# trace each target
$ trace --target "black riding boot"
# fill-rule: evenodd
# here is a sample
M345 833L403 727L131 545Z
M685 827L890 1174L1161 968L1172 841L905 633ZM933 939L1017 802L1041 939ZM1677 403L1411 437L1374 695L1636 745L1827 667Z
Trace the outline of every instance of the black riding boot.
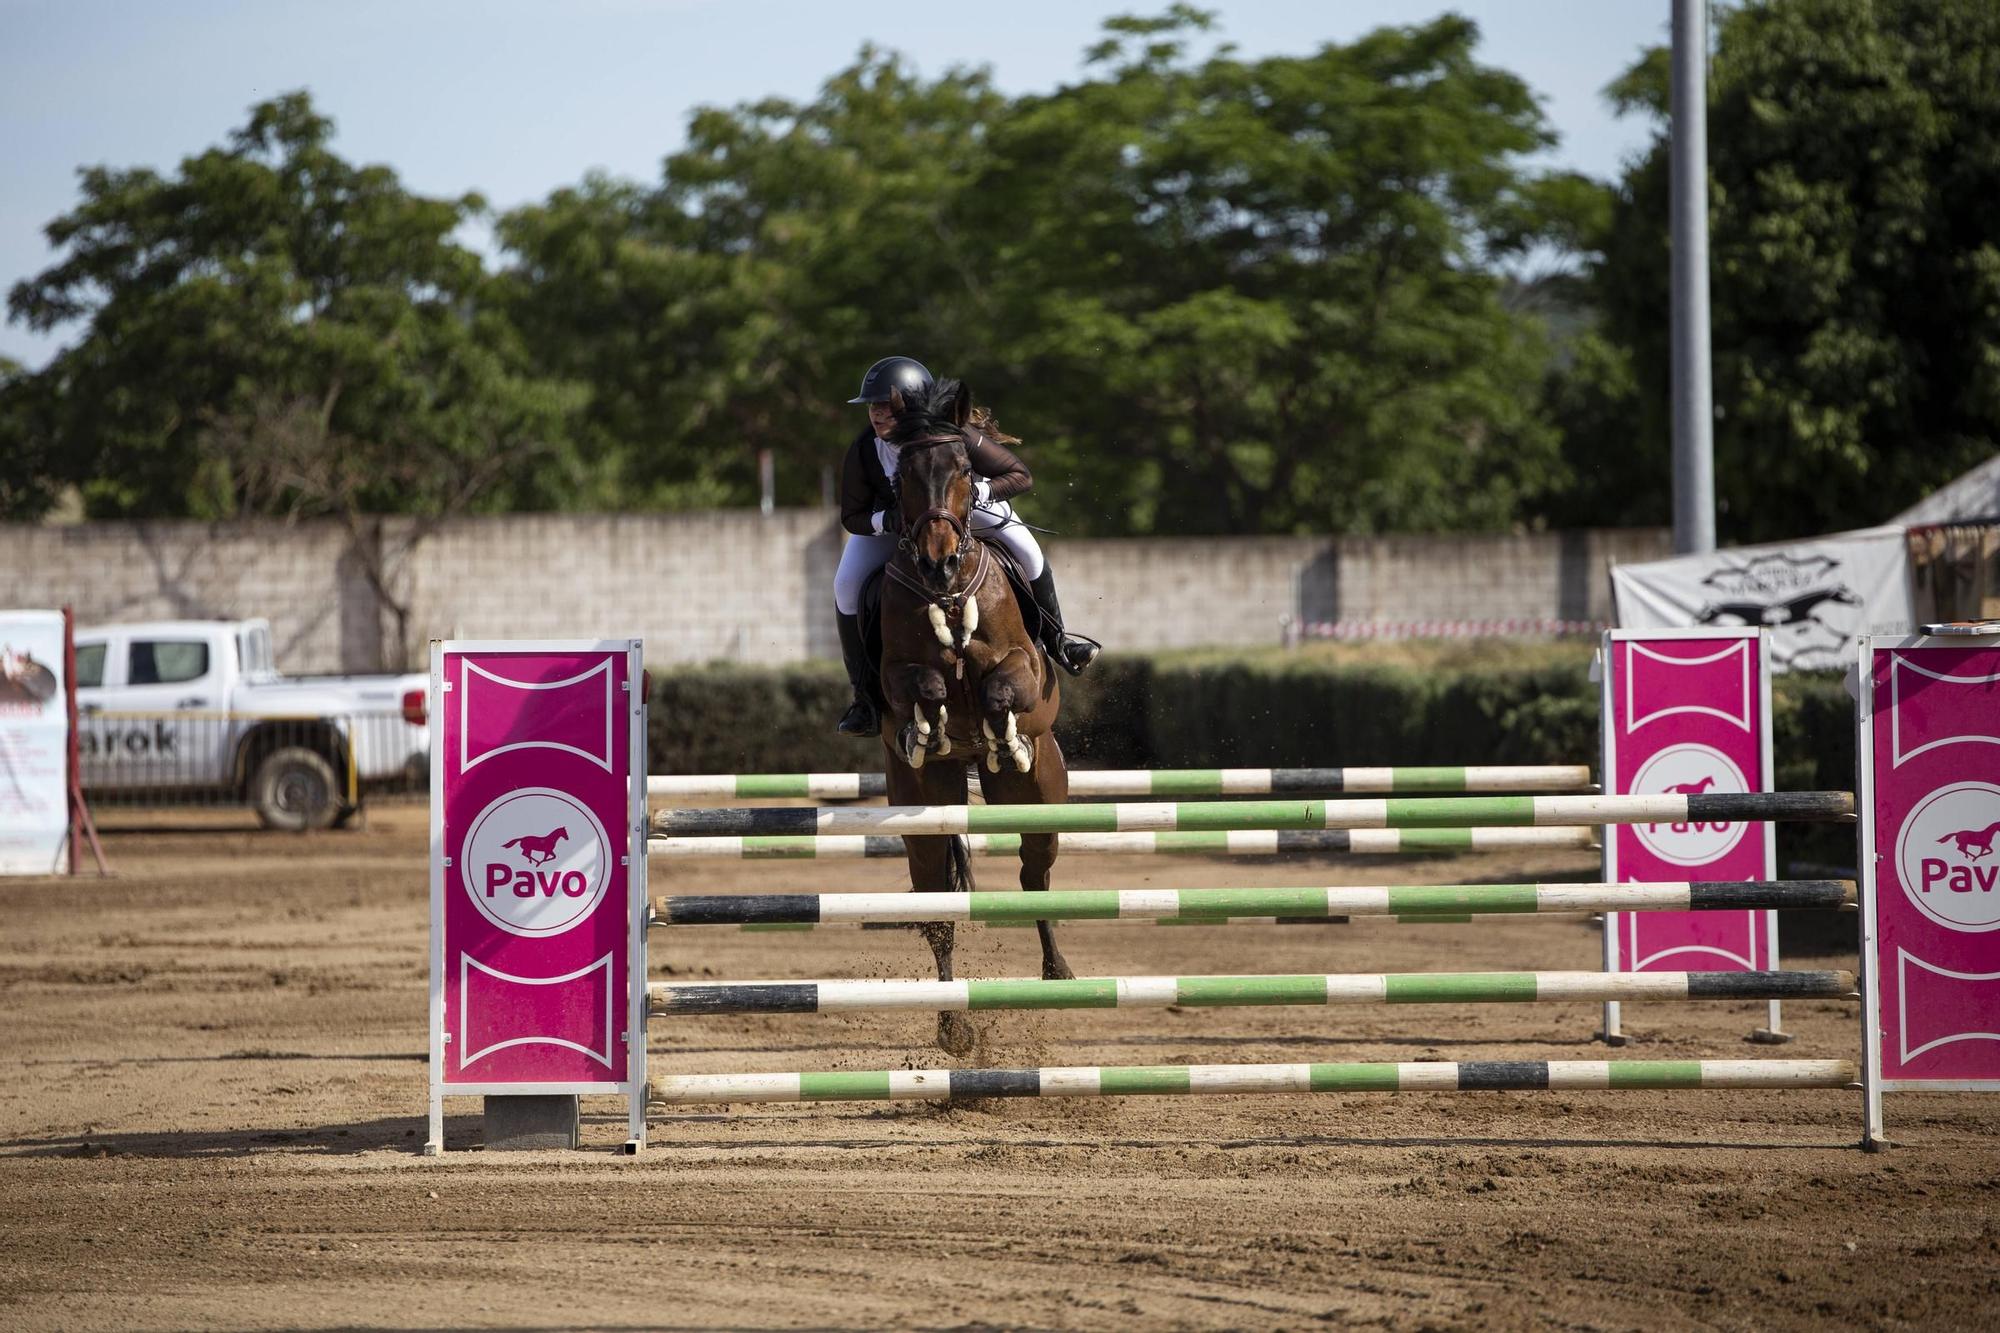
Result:
M1053 660L1073 677L1079 675L1099 654L1101 647L1095 640L1066 633L1054 581L1052 566L1045 563L1044 571L1030 583L1031 591L1043 612L1042 645Z
M873 682L875 671L866 650L859 616L835 613L843 660L853 693L852 702L838 722L837 729L840 734L865 737L878 735L880 728L879 712L873 698Z

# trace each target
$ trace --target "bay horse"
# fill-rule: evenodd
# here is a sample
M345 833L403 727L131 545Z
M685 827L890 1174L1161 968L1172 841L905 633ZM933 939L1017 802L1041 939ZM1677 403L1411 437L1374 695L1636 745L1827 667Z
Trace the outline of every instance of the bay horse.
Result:
M963 383L946 379L917 394L891 397L896 422L889 441L900 449L895 481L901 533L897 552L886 567L882 587L882 654L880 662L888 796L891 805L966 805L968 763L976 764L981 790L989 804L1063 804L1068 798L1068 773L1053 727L1060 709L1059 677L1036 640L994 549L969 532L974 480L964 441L973 400ZM975 886L969 854L962 840L949 835L904 837L912 891L969 891ZM1021 889L1047 891L1057 853L1057 834L1024 834L1021 839ZM963 1014L940 1012L937 1043L952 1055L968 1054L975 1032ZM920 926L934 954L940 980L951 980L954 926L947 922ZM1074 976L1057 946L1050 921L1037 921L1044 980Z

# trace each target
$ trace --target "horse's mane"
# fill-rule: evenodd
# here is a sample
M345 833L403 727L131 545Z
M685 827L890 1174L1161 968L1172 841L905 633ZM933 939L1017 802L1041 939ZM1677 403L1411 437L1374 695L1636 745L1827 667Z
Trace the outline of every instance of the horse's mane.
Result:
M928 390L903 396L901 409L897 417L897 436L910 439L936 438L958 433L953 419L954 407L961 388L961 381L945 378L935 380ZM991 409L977 404L971 410L966 429L979 431L1000 444L1016 444L1019 440L1001 430Z

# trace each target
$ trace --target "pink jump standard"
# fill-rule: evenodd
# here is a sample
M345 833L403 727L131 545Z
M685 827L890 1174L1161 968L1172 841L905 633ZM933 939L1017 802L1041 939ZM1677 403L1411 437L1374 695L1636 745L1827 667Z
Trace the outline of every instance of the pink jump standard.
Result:
M425 1153L443 1152L445 1096L486 1097L487 1147L575 1146L577 1095L614 1093L628 1098L630 1152L643 1147L645 1090L643 988L645 897L644 702L640 642L636 641L433 642L430 705L432 728L430 1125Z
M1600 650L1603 788L1607 796L1767 792L1773 789L1769 662L1765 637L1758 629L1608 631ZM1757 971L1778 969L1777 912L1747 911L1704 913L1607 913L1603 939L1607 973L1684 970ZM1633 824L1608 827L1602 843L1605 881L1651 883L1690 878L1751 881L1776 878L1774 826L1762 821ZM1752 1041L1783 1042L1780 1000L1769 1002L1769 1026L1751 1033ZM1604 1004L1603 1041L1623 1046L1619 1002Z
M1857 689L1859 708L1864 1082L1866 1110L1865 1149L1885 1146L1881 1094L1887 1090L2000 1091L2000 625L1987 625L1984 633L1906 638L1879 635L1862 641Z

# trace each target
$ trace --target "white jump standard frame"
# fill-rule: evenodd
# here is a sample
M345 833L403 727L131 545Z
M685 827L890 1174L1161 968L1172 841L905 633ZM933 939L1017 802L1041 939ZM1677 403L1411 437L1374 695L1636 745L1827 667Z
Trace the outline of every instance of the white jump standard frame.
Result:
M512 1097L560 1095L618 1095L627 1098L628 1136L622 1150L629 1155L642 1152L646 1141L646 938L651 915L647 883L647 811L644 775L646 748L646 702L643 689L643 642L633 638L602 640L435 640L431 641L429 714L432 719L430 837L429 1128L422 1155L438 1156L444 1153L444 1100L446 1096ZM452 868L446 853L443 797L446 762L443 717L451 689L443 674L446 653L624 653L628 693L623 699L632 772L628 781L626 836L607 830L615 844L623 844L622 862L627 874L627 947L633 981L620 1007L626 1026L626 1077L622 1080L568 1084L558 1088L532 1083L443 1084L448 1055L445 1028L446 978L444 904Z

